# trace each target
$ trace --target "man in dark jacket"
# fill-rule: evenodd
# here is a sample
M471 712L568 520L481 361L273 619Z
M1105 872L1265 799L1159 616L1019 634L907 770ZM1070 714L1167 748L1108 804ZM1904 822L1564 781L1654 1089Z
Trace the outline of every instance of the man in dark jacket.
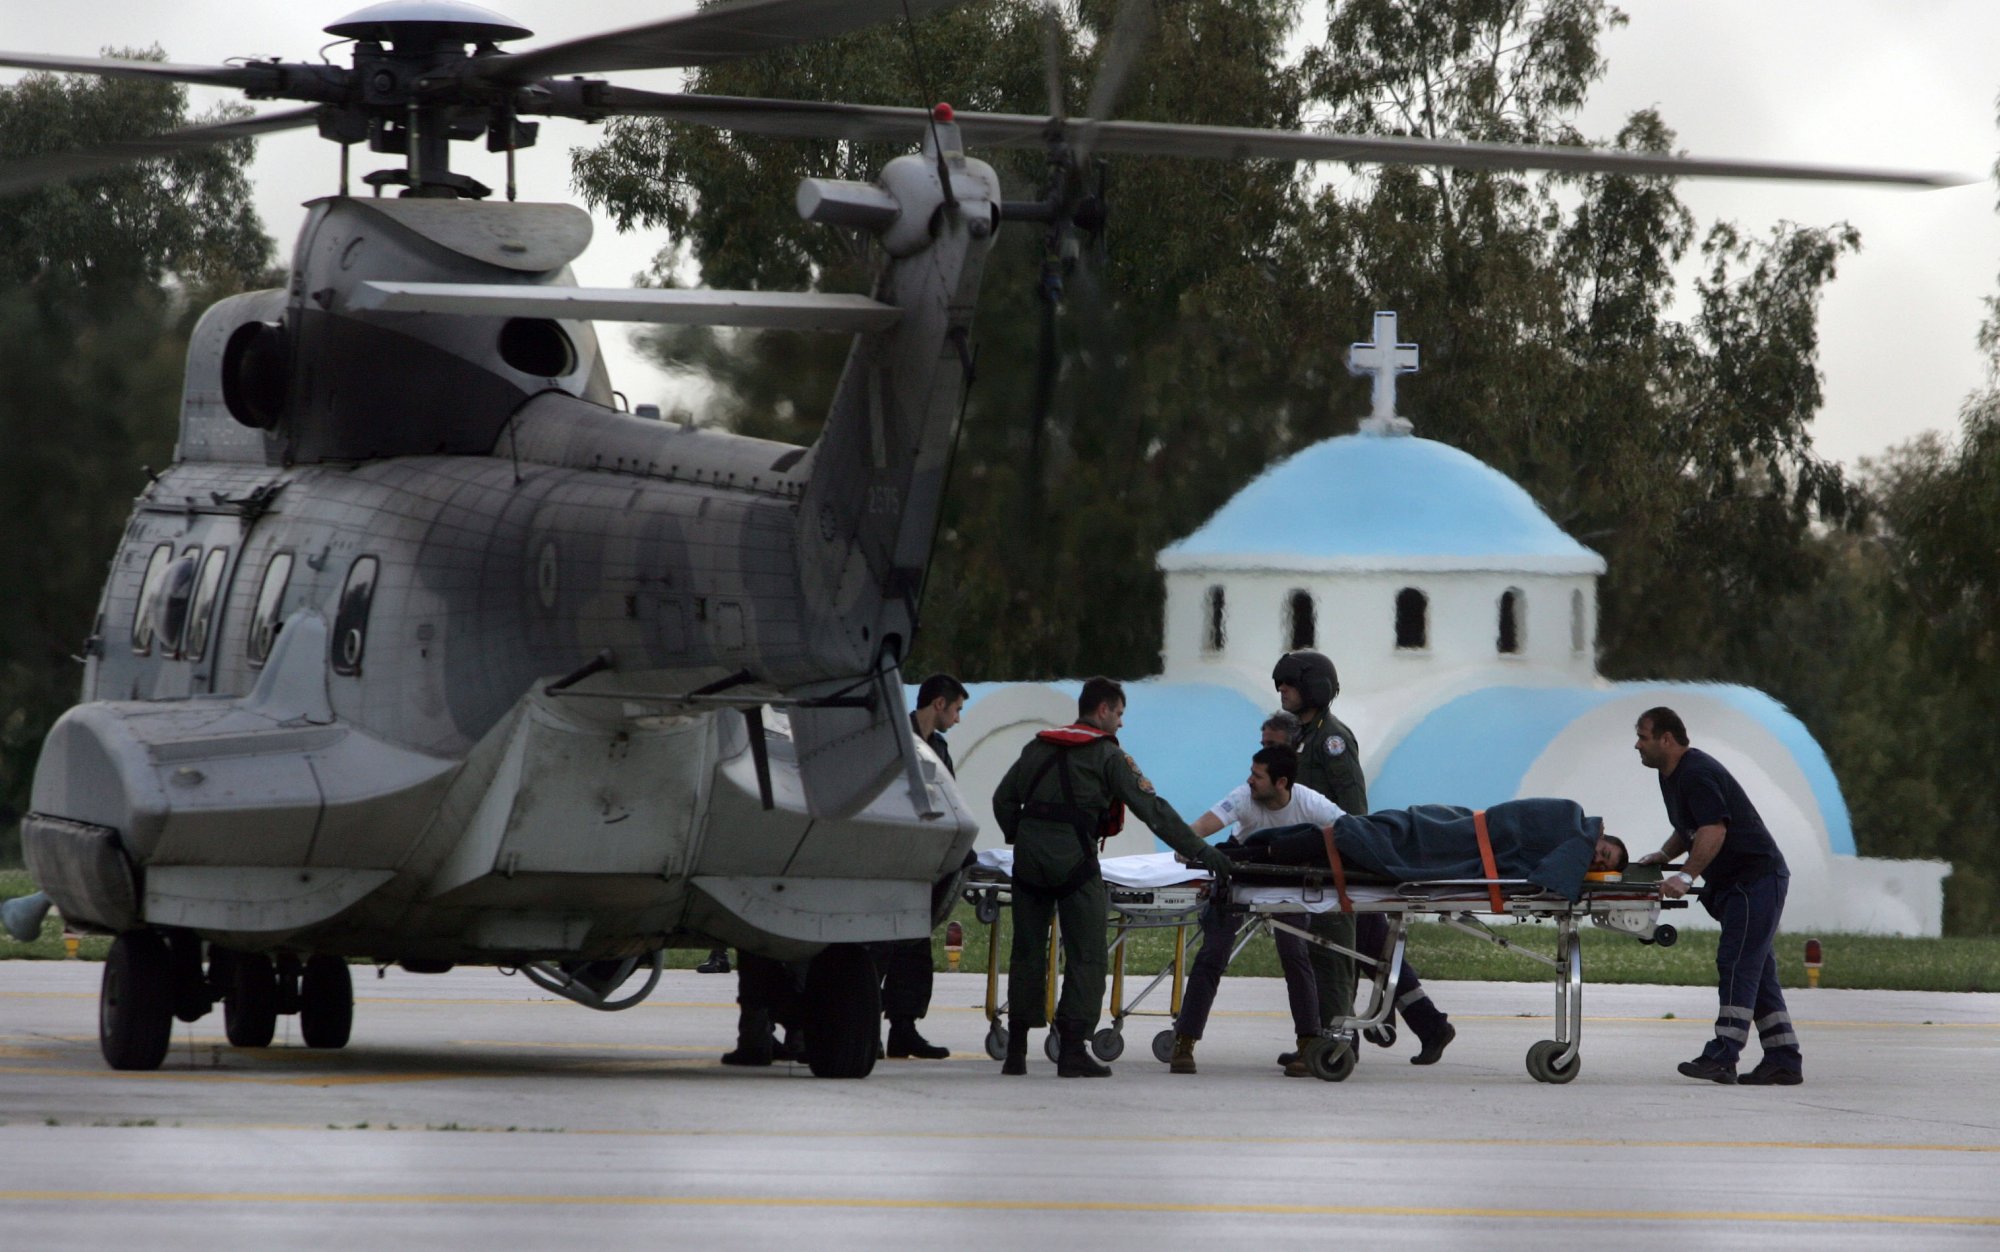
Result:
M1685 724L1672 709L1651 708L1637 720L1635 747L1644 765L1657 771L1672 830L1663 849L1639 858L1645 864L1663 863L1685 852L1683 871L1664 879L1661 895L1676 899L1691 889L1696 876L1706 879L1702 905L1722 926L1717 953L1719 1006L1714 1035L1699 1057L1677 1067L1686 1077L1726 1084L1797 1085L1802 1082L1802 1054L1779 982L1773 949L1788 886L1789 870L1781 851L1740 784L1709 754L1691 747ZM1759 1036L1763 1056L1753 1070L1738 1077L1735 1066L1753 1025Z
M869 945L881 974L882 1007L890 1028L883 1054L890 1058L943 1059L951 1055L948 1048L930 1043L917 1029L916 1022L926 1016L932 994L934 966L931 939L925 937L881 942ZM955 772L945 733L957 724L969 692L952 674L933 674L920 684L910 721L913 733L937 755L947 771ZM956 879L955 873L940 885L947 890Z
M1421 805L1363 815L1343 814L1333 822L1332 842L1347 868L1397 882L1431 879L1483 879L1488 854L1500 879L1523 879L1575 901L1581 898L1586 873L1622 871L1628 859L1623 841L1603 833L1602 819L1585 815L1580 805L1564 799L1529 798L1501 803L1481 812L1448 805ZM1318 827L1298 826L1252 834L1239 861L1327 865L1326 841Z
M1230 860L1194 834L1117 743L1126 701L1120 684L1100 676L1083 684L1077 723L1038 734L1025 747L994 793L993 806L998 824L1015 851L1012 881L1013 929L1008 990L1008 1039L1003 1074L1025 1075L1028 1031L1044 1024L1048 984L1047 951L1051 920L1060 918L1065 971L1055 1024L1059 1034L1058 1076L1109 1076L1110 1070L1092 1060L1086 1047L1101 1014L1107 965L1107 904L1097 858L1104 839L1118 832L1127 809L1172 848L1216 875L1218 891L1226 882Z

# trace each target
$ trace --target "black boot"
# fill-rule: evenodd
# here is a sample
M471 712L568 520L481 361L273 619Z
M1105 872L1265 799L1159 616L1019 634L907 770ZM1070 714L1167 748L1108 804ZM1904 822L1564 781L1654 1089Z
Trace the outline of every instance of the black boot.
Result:
M1109 1077L1112 1072L1109 1067L1098 1063L1090 1056L1087 1045L1087 1034L1079 1025L1065 1022L1058 1024L1060 1043L1057 1065L1058 1077Z
M950 1055L950 1049L929 1043L917 1030L914 1018L891 1018L885 1055L890 1058L911 1058L932 1060L945 1059Z
M769 1012L761 1010L744 1010L740 1013L738 1047L722 1056L721 1060L724 1065L752 1067L771 1066L774 1058L773 1038Z
M729 958L727 948L716 948L711 950L706 958L695 967L697 973L710 974L718 973L723 974L730 973L732 968Z
M1443 1021L1432 1029L1428 1036L1420 1036L1421 1051L1409 1059L1412 1065L1428 1065L1435 1064L1456 1036L1455 1028L1447 1021Z
M1008 1039L1002 1074L1012 1076L1026 1075L1029 1025L1010 1020L1008 1028Z

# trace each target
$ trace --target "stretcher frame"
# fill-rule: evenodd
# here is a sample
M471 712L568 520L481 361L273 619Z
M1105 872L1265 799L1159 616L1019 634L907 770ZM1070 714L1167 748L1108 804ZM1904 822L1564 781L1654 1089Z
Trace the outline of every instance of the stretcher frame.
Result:
M1303 1057L1311 1073L1327 1081L1342 1081L1354 1071L1358 1036L1393 1039L1394 991L1404 961L1409 921L1427 915L1450 927L1547 967L1553 972L1553 1038L1535 1042L1525 1056L1527 1071L1536 1081L1555 1084L1572 1082L1580 1071L1583 978L1581 928L1585 919L1597 927L1631 935L1643 943L1671 946L1677 940L1677 929L1658 920L1662 909L1686 907L1686 901L1664 899L1658 867L1631 867L1620 879L1586 881L1576 902L1522 879L1458 878L1399 883L1349 874L1339 884L1325 867L1245 865L1232 876L1231 907L1247 915L1244 936L1281 931L1354 959L1358 969L1373 969L1368 1008L1336 1019ZM1382 914L1390 927L1386 955L1362 953L1282 920L1287 914L1333 912ZM1558 931L1553 957L1511 942L1479 917L1481 913L1522 923L1552 921ZM1232 960L1248 940L1245 936L1231 951Z
M1521 879L1459 878L1398 883L1350 874L1338 885L1326 867L1244 865L1232 877L1230 908L1245 915L1229 954L1230 964L1257 935L1283 932L1355 960L1358 969L1372 970L1367 1009L1336 1018L1304 1055L1310 1073L1326 1081L1344 1081L1355 1069L1357 1042L1363 1035L1385 1045L1394 1041L1394 989L1404 961L1410 920L1423 916L1550 968L1554 1000L1552 1039L1538 1040L1526 1053L1526 1071L1539 1083L1565 1084L1581 1070L1583 968L1581 938L1583 921L1665 947L1677 941L1677 928L1659 921L1661 910L1686 907L1686 899L1666 900L1660 890L1662 876L1674 867L1631 866L1618 881L1587 881L1577 902ZM1196 879L1175 888L1125 888L1106 883L1112 923L1109 1026L1096 1032L1089 1046L1107 1064L1124 1054L1124 1023L1133 1017L1178 1017L1184 994L1189 952L1188 933L1210 901L1205 882ZM1011 880L991 870L974 870L962 892L989 929L986 980L987 1053L997 1060L1005 1056L1005 1010L999 998L998 909L1012 906ZM1386 953L1366 954L1283 920L1289 915L1334 912L1383 914L1390 928ZM1126 939L1132 931L1172 927L1176 932L1171 958L1136 995L1125 997ZM1479 915L1526 923L1553 922L1558 932L1554 956L1514 944ZM1057 991L1060 924L1051 925L1046 1015L1052 1019ZM1170 978L1169 1008L1164 1012L1137 1008ZM1172 1055L1172 1028L1155 1035L1151 1051L1163 1064ZM1056 1042L1052 1032L1045 1046L1053 1059Z

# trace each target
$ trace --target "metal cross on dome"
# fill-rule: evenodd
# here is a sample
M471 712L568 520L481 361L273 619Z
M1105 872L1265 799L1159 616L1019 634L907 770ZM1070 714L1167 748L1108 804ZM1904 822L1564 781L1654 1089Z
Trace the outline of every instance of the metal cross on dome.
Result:
M1418 368L1419 353L1416 343L1397 343L1397 314L1391 310L1374 314L1374 336L1371 342L1357 342L1351 345L1347 360L1351 374L1373 374L1372 414L1359 426L1363 433L1382 435L1403 435L1413 432L1413 423L1395 413L1395 380L1398 375L1415 372Z

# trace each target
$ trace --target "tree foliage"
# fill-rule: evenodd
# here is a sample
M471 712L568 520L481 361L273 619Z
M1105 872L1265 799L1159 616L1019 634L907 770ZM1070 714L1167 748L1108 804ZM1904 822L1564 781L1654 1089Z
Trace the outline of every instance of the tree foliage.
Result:
M1617 673L1669 665L1720 674L1745 645L1743 608L1797 581L1811 522L1855 511L1853 488L1810 447L1809 422L1818 402L1816 304L1853 232L1782 227L1759 240L1718 225L1704 236L1696 318L1668 321L1676 265L1694 244L1697 229L1667 180L1387 168L1331 178L1285 165L1148 159L1113 163L1110 258L1063 310L1064 363L1051 454L1037 467L1028 459L1039 239L1015 228L989 274L978 327L981 362L916 660L988 676L1153 669L1162 589L1151 554L1197 525L1265 464L1309 442L1350 429L1365 390L1344 371L1345 346L1373 308L1398 308L1425 350L1425 370L1404 387L1423 432L1465 448L1521 480L1564 526L1606 549L1616 575L1606 597L1607 664ZM1295 3L1151 0L1156 36L1117 111L1124 116L1526 142L1580 142L1572 117L1603 70L1597 36L1623 17L1600 0L1356 2L1331 5L1327 28L1294 64L1284 59L1303 12ZM850 146L777 144L646 122L623 122L578 162L580 187L624 220L668 226L676 242L657 269L726 285L863 284L853 241L790 217L789 188L801 174L868 175L887 154ZM939 91L981 107L1042 111L1042 5L1021 1L974 8L812 50L699 72L699 91L905 102L924 98L915 42ZM661 357L722 384L713 417L742 430L810 438L839 354L767 334L726 341L681 333L654 340ZM1064 7L1063 98L1081 100L1113 7L1090 2ZM1614 140L1625 148L1671 150L1674 135L1658 114L1640 112ZM1005 154L1012 193L1033 196L1041 179L1030 155ZM1660 598L1694 575L1703 595Z
M107 559L147 466L164 466L171 457L186 339L196 312L212 299L265 277L274 251L251 208L246 175L250 146L245 143L136 165L115 173L0 200L0 416L0 563L20 593L0 599L0 840L25 804L35 758L49 725L76 697L80 671L73 657L85 646ZM0 156L12 157L87 146L188 123L182 88L132 79L87 79L34 74L0 91Z

